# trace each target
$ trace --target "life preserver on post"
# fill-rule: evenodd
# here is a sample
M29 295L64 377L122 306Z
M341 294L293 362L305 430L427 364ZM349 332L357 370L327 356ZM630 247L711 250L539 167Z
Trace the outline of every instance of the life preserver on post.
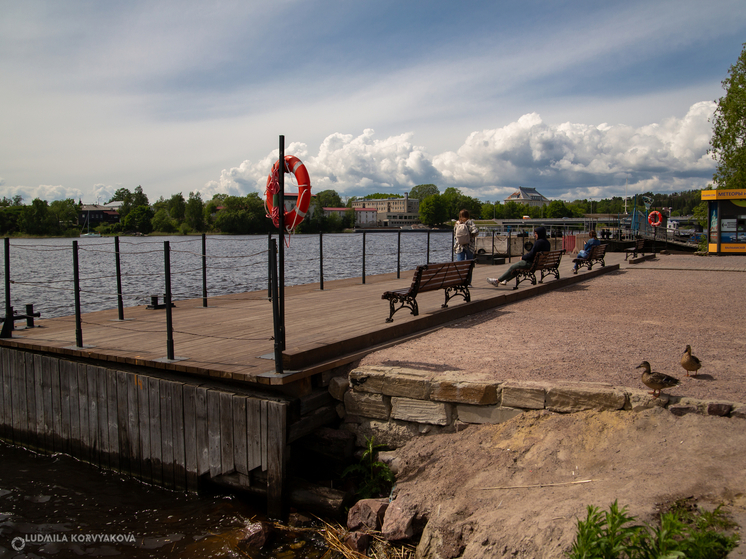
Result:
M306 167L297 157L290 155L285 155L285 172L293 173L298 184L298 197L294 208L284 213L284 226L289 233L302 222L306 215L310 204L311 194L311 188L310 179ZM268 178L265 193L265 205L267 216L271 218L274 225L279 228L279 160L274 163Z
M651 211L648 217L649 224L654 227L656 227L660 225L661 224L662 216L660 212L656 211Z

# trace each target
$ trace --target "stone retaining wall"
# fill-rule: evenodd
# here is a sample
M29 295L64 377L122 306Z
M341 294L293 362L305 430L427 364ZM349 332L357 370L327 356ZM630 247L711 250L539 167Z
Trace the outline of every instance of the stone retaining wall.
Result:
M647 391L601 383L559 383L500 381L489 380L470 373L466 381L463 372L434 372L394 367L369 366L353 369L347 377L335 377L329 385L330 394L338 401L337 411L344 421L343 428L355 434L358 446L365 446L365 439L375 435L376 442L394 448L401 446L413 437L430 434L456 432L469 424L500 423L529 410L545 409L556 413L572 413L587 410L619 410L636 411L660 405L676 415L692 413L740 418L746 418L746 404L718 401L705 401L670 396L664 393L658 398L653 398Z

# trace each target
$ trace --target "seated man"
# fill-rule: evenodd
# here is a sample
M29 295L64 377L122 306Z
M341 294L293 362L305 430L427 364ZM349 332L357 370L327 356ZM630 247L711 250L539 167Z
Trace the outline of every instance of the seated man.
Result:
M511 265L506 272L502 274L499 278L488 278L487 280L492 286L504 285L517 275L515 271L520 268L529 268L538 252L551 251L551 246L546 237L546 232L545 228L540 226L535 229L534 233L535 241L531 250L523 256L521 260Z
M573 273L577 273L578 269L578 260L587 258L589 254L592 247L595 246L600 245L600 242L597 237L595 230L591 230L589 234L589 240L585 244L583 249L579 251L576 259L574 259L575 264L573 268Z

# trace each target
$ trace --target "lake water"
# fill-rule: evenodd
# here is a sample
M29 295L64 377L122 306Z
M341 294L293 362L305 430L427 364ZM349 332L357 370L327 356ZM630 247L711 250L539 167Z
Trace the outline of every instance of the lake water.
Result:
M164 241L169 241L173 300L202 297L202 237L170 237L120 237L120 254L124 307L149 304L151 295L165 293ZM34 310L41 312L42 319L74 314L73 253L71 239L10 239L11 302L16 311L23 311L26 304L34 304ZM267 236L208 236L206 241L208 297L267 289L268 261ZM78 239L81 309L82 313L117 308L117 294L114 239L110 237ZM363 276L363 234L328 234L323 236L323 281ZM319 235L293 235L285 249L285 285L293 285L318 282L320 277ZM395 272L397 268L397 233L375 233L365 234L365 275ZM420 232L403 232L401 236L400 270L409 270L427 262L428 235ZM430 234L429 262L451 261L451 232ZM0 288L1 312L5 310L5 290ZM2 258L0 273L5 277L5 264Z
M309 532L280 534L269 549L251 553L239 543L244 525L260 515L252 505L235 496L205 493L186 494L148 485L61 455L42 455L0 442L0 559L20 557L44 557L113 556L141 558L276 557L285 559L318 558L325 552L323 541ZM125 307L150 303L150 295L164 293L164 240L171 243L172 288L175 299L202 297L201 237L126 237L119 239ZM72 239L12 239L10 243L11 302L18 312L31 302L44 318L74 314ZM208 270L208 297L267 288L267 236L216 236L207 238ZM82 312L88 312L117 307L114 238L82 238L78 240ZM363 234L323 235L324 281L362 276ZM319 282L319 235L293 235L285 249L286 285ZM366 275L396 272L398 238L394 232L365 234ZM401 270L407 270L427 262L427 234L417 232L401 234ZM451 260L451 233L430 234L430 263ZM85 542L85 537L114 540ZM42 534L52 541L40 541Z

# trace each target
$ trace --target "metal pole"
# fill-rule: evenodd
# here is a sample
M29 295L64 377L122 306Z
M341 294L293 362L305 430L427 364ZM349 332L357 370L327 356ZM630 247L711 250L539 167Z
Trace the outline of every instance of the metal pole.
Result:
M79 269L78 254L78 241L73 241L73 262L74 284L75 321L76 327L76 346L82 349L83 345L81 312L80 295Z
M508 245L507 250L508 258L508 262L511 263L511 256L512 236L512 230L508 230Z
M171 297L172 297L171 290L170 259L170 246L169 241L164 241L164 255L165 277L165 294L166 316L167 338L167 359L174 360L174 351L173 328L172 320Z
M122 290L121 271L120 246L119 236L115 236L114 240L115 242L115 264L116 270L117 292L118 318L120 321L124 321L123 298Z
M495 244L495 231L493 228L492 233L492 241L491 248L492 248L491 252L492 260L492 264L494 264Z
M319 232L319 251L320 273L320 290L324 290L324 281L323 258L323 232Z
M272 239L272 233L268 231L268 273L267 278L268 282L267 291L267 296L268 300L272 300L273 289L272 274L273 267L271 255ZM276 261L275 263L275 272L276 270Z
M454 248L455 240L455 226L452 231L451 248L451 259L452 263L454 261L455 253L455 246Z
M366 269L365 271L366 265L366 233L364 230L363 235L362 258L362 284L365 284L366 274Z
M207 270L206 247L206 235L204 232L202 235L202 268L203 298L203 302L202 306L205 308L208 306L207 301Z
M279 301L277 284L278 280L277 267L277 245L275 241L270 238L269 245L270 275L270 281L273 287L271 290L272 294L273 326L274 324L274 342L275 372L278 374L283 374L282 345L280 338L281 336L280 313Z
M398 233L397 246L397 279L400 279L400 267L401 245L401 230L400 230L396 233Z
M427 243L426 264L428 264L429 266L430 260L429 262L430 250L430 236L431 232L429 229L427 232Z
M2 338L8 338L12 337L12 332L14 328L14 324L13 309L11 305L10 278L10 240L7 236L4 240L5 290L5 319L0 336Z
M285 211L284 196L285 154L285 139L284 135L279 135L279 186L279 241L278 284L277 286L279 297L280 338L282 350L285 350L285 326L284 319L285 315L284 288L284 238L285 230L284 215Z

